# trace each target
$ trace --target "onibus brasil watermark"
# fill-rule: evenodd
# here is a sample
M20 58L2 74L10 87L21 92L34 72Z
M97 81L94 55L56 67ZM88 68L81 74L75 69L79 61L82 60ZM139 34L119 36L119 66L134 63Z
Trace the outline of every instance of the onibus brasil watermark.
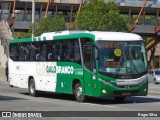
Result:
M2 117L23 117L21 118L26 117L30 117L28 118L33 117L42 117L42 116L41 112L18 112L14 111L16 112L2 112Z
M26 117L30 118L41 117L160 117L160 111L1 111L1 115L0 117L8 117L21 118Z

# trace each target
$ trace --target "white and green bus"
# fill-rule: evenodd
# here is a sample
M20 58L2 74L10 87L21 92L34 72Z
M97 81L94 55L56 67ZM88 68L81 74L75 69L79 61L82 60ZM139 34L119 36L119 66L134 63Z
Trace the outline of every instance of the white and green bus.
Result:
M114 32L88 31L63 31L59 32L54 32L44 33L39 37L20 39L10 40L9 49L9 77L10 85L22 88L29 88L29 94L33 96L37 96L39 92L44 91L60 93L71 94L75 95L77 102L83 102L87 96L102 97L114 97L118 101L122 101L128 96L143 96L147 95L148 91L148 84L147 75L148 69L147 64L147 60L145 47L143 39L138 35L130 33Z

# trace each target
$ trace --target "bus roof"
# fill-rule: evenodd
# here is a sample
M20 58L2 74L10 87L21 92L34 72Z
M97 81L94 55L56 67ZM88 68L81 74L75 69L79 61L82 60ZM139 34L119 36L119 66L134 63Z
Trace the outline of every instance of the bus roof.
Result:
M119 32L103 32L97 31L93 31L90 33L94 34L95 38L95 40L106 40L110 41L108 40L115 41L130 41L133 40L131 41L143 40L139 35L131 33Z
M110 32L104 31L106 32L100 31L94 31L78 30L73 30L71 31L67 30L69 31L65 31L53 32L43 33L41 36L32 38L27 38L14 40L10 40L10 43L23 42L39 41L52 40L68 39L75 38L83 38L85 37L90 38L96 41L99 40L117 41L132 41L143 40L139 35L131 33L119 32Z
M105 40L120 41L128 41L133 40L131 41L137 40L135 41L139 40L143 40L142 39L139 35L131 33L119 32L111 32L95 31L85 31L79 30L81 31L74 30L76 31L70 31L54 32L44 33L40 36L42 37L40 38L47 37L47 39L53 39L53 38L57 39L58 35L59 36L67 37L68 35L77 37L81 37L81 36L83 37L84 33L86 37L94 37L95 40Z

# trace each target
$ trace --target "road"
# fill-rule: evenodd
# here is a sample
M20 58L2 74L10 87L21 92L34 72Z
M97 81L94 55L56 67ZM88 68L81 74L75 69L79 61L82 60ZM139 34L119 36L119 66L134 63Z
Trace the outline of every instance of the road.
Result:
M150 94L148 96L138 97L128 97L125 101L124 103L116 103L112 98L100 99L94 98L90 98L87 102L83 103L80 103L76 102L74 97L70 95L48 93L42 93L39 97L35 97L29 96L28 91L27 89L15 88L11 88L6 84L0 84L0 111L51 111L95 111L93 116L97 113L96 111L159 111L160 109L160 95ZM97 119L96 117L92 118L92 116L90 117L68 117L64 119L67 120L73 120L71 119L86 120ZM153 91L158 89L159 87L160 89L160 85L155 85L151 83L149 89ZM8 120L17 120L20 118L8 118ZM60 120L62 118L60 117L54 117L54 119ZM53 118L47 117L49 118L45 118L45 120L52 120ZM128 120L128 117L123 117L124 120ZM105 117L100 117L101 120L106 119ZM150 119L159 119L156 117L152 118L147 118ZM109 119L113 120L115 119L113 116ZM29 118L23 118L27 120ZM3 120L7 120L7 118L4 118L5 119ZM138 118L135 119L140 119L137 115ZM40 119L44 119L42 118L37 118ZM3 119L2 117L0 120Z
M152 93L152 95L154 94L157 95L155 94L159 95L158 94L160 95L160 84L155 84L151 82L149 84L149 93Z

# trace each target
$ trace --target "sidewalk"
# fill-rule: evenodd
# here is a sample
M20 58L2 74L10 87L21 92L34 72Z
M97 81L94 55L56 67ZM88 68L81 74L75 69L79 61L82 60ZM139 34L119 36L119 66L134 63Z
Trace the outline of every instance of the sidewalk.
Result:
M5 72L4 68L0 67L0 83L7 83L7 81L5 76Z

